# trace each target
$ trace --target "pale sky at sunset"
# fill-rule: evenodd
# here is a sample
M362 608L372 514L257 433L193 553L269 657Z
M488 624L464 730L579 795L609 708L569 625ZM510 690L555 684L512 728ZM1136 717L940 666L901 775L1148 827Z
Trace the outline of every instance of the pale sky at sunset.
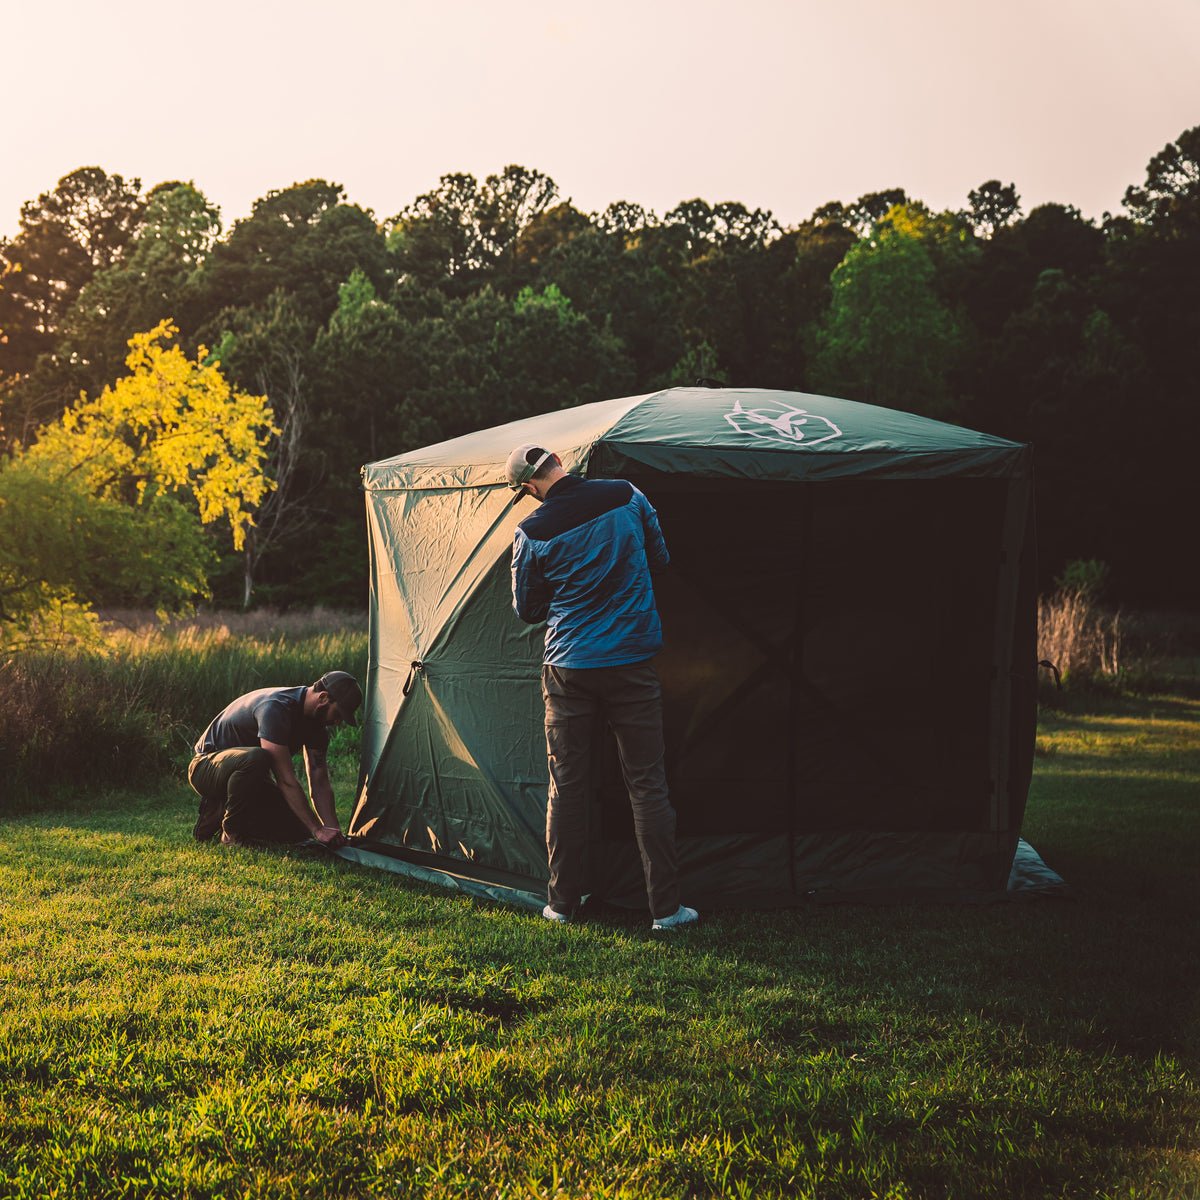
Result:
M1200 119L1200 0L910 0L610 0L607 4L562 0L207 0L202 4L165 4L158 0L67 0L47 5L0 0L7 116L0 170L0 236L16 233L20 206L77 167L95 165L144 183L192 179L232 224L264 193L316 176L343 184L351 201L389 217L451 171L482 177L514 162L543 171L585 212L625 199L663 214L682 199L737 200L793 225L823 202L899 186L936 209L964 207L968 191L990 177L1015 183L1025 210L1048 199L1077 205L1088 217L1119 209L1126 185L1143 181L1148 158Z

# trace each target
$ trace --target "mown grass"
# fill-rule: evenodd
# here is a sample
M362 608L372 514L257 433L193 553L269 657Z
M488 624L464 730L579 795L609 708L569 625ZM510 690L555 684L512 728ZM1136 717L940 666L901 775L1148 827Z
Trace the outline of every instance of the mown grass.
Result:
M1068 693L1043 714L1025 835L1074 888L1074 900L984 907L810 907L788 912L705 913L700 927L657 941L644 915L602 908L570 927L324 857L191 843L192 797L181 782L94 796L89 807L22 816L0 828L0 1196L399 1196L1184 1197L1200 1195L1200 883L1200 702L1174 697L1091 699ZM337 794L348 805L355 766L347 753L335 761Z

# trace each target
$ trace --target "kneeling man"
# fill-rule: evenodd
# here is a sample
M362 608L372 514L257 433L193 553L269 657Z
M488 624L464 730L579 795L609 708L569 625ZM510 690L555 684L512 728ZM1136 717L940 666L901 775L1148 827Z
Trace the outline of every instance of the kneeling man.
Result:
M362 695L355 678L344 671L329 671L311 686L266 688L238 697L213 720L197 743L188 772L189 784L202 797L193 834L197 841L208 841L221 831L221 843L234 846L250 839L289 843L313 839L333 850L344 842L327 769L328 729L343 721L353 726ZM307 799L293 769L292 756L303 748L312 803Z

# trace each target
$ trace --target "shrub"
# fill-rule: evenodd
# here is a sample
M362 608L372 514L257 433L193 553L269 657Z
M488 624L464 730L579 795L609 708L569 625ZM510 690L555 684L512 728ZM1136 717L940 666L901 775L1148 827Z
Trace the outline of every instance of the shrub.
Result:
M1110 572L1107 564L1099 560L1080 560L1076 559L1067 563L1060 574L1056 576L1054 582L1059 591L1065 593L1074 593L1085 596L1094 601L1100 600L1106 590Z

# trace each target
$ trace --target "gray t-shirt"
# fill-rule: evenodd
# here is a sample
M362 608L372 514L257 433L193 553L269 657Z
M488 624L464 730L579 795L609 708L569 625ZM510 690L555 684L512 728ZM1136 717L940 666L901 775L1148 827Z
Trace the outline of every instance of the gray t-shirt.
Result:
M243 695L226 707L210 724L194 747L197 754L210 754L241 747L258 747L261 739L287 746L294 756L302 747L309 751L309 762L322 762L330 740L327 726L304 716L303 705L306 686L288 688L265 688Z

